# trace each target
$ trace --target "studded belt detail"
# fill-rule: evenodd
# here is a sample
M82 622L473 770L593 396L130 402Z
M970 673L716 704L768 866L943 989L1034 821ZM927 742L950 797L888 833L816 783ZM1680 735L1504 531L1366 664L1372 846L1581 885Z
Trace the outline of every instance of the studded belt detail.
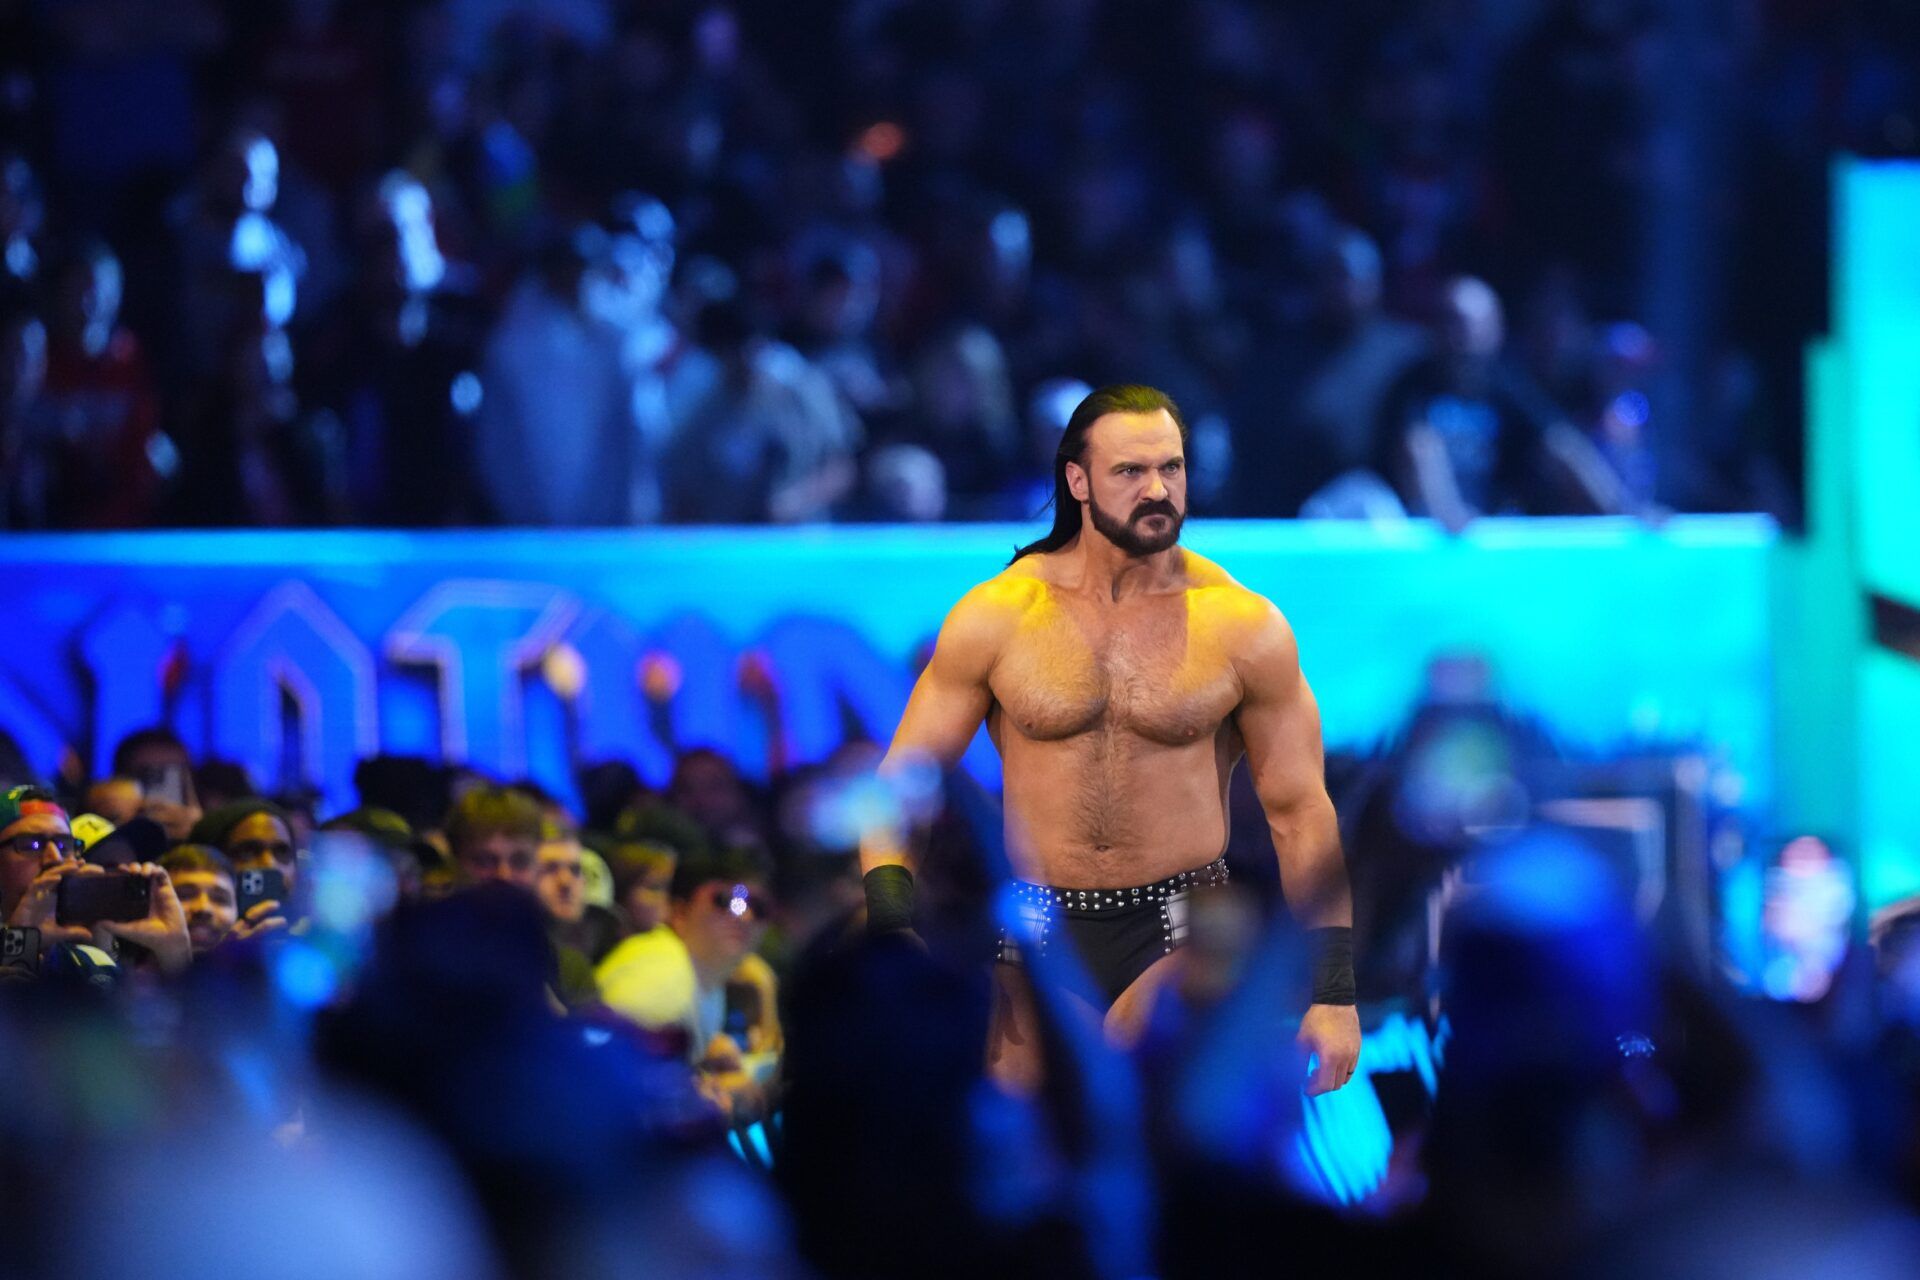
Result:
M1045 909L1089 912L1164 904L1171 898L1196 888L1220 886L1229 882L1226 859L1222 857L1202 867L1182 872L1148 885L1118 889L1064 889L1022 881L1013 881L1014 896L1023 905Z

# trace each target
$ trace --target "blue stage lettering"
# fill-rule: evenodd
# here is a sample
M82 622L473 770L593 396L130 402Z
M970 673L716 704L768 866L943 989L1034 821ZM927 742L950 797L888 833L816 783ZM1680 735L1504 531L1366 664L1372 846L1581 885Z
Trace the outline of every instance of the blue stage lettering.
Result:
M535 532L20 535L0 541L0 561L21 605L0 653L0 723L43 776L71 749L99 766L124 732L156 720L174 725L193 751L241 759L265 788L317 784L329 809L353 804L352 761L376 750L425 756L535 780L571 799L573 768L586 759L629 758L656 784L665 781L674 747L717 745L758 776L768 760L758 678L742 691L742 654L771 668L794 762L819 759L850 729L880 741L889 736L925 648L952 602L995 569L1027 529L983 526L932 530ZM1770 602L1775 531L1762 520L1684 517L1653 530L1619 521L1484 521L1458 539L1419 523L1378 530L1347 523L1195 525L1190 540L1287 611L1313 681L1330 745L1363 749L1402 725L1434 654L1470 650L1489 659L1503 692L1572 747L1613 751L1647 733L1705 742L1740 776L1750 806L1765 807L1772 787ZM998 761L982 733L965 764L992 786Z
M372 652L305 582L289 581L273 589L240 624L219 651L212 688L211 750L247 765L255 778L283 784L303 779L338 779L350 776L354 761L379 749L376 670ZM294 708L290 723L284 709L289 702Z

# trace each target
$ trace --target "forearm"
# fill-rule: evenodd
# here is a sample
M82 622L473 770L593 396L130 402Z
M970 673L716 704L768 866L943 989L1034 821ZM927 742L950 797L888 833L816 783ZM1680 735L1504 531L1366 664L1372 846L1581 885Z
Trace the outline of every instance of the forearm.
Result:
M910 835L903 815L898 822L875 822L862 829L858 850L861 875L882 866L907 866L910 862L909 853ZM896 746L883 757L876 770L877 776L883 783L892 781L906 763Z
M1624 486L1604 456L1577 429L1561 423L1548 433L1546 444L1547 454L1563 473L1563 482L1578 502L1583 503L1588 514L1612 514L1624 511L1626 504Z
M1352 902L1335 809L1324 792L1291 808L1268 810L1268 821L1278 861L1283 894L1294 919L1303 928L1352 927Z

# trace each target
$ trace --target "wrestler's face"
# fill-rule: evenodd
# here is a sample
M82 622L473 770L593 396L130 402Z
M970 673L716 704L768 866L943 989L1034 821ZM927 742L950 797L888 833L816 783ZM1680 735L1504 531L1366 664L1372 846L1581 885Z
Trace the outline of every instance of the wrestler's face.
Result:
M1066 475L1074 496L1088 505L1087 513L1095 530L1127 555L1142 557L1165 551L1177 543L1186 510L1185 458L1178 427L1165 409L1149 413L1115 413L1102 416L1089 427L1084 465L1069 462Z

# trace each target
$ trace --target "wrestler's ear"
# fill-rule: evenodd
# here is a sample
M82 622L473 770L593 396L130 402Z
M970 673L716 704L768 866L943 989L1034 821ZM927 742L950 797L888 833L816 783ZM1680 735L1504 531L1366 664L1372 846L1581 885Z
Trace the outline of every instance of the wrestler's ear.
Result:
M1086 471L1079 463L1069 460L1064 464L1064 472L1070 492L1077 501L1085 502L1089 499L1090 487L1090 479Z

